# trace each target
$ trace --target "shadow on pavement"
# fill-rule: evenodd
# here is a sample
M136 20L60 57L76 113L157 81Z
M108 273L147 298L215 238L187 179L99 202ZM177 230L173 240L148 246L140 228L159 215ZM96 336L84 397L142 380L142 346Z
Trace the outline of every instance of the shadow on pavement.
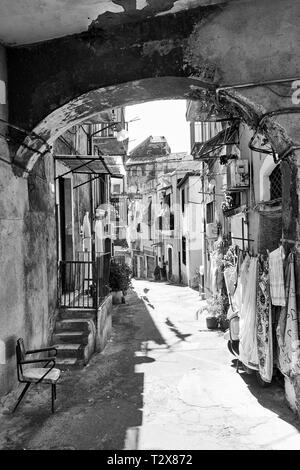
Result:
M167 318L165 322L170 329L181 341L185 341L187 337L189 337L192 335L190 334L185 334L181 333L175 325L171 322L169 318Z
M51 449L132 450L138 448L139 430L143 420L143 412L144 374L136 371L136 365L155 362L149 355L150 350L166 343L157 329L144 303L134 292L130 291L127 296L126 303L113 307L113 331L110 341L102 352L94 355L88 365L81 370L63 372L62 380L57 392L56 410L55 414L51 414L49 391L46 386L40 394L33 390L28 396L15 414L1 415L0 449Z
M249 390L252 394L262 406L277 414L278 417L283 420L292 425L300 432L300 425L298 416L291 411L285 398L284 389L282 382L281 377L277 376L273 378L272 383L266 387L262 387L257 381L255 372L250 374L249 374L239 368L239 374L241 378L246 384ZM235 358L230 366L236 368L236 361Z

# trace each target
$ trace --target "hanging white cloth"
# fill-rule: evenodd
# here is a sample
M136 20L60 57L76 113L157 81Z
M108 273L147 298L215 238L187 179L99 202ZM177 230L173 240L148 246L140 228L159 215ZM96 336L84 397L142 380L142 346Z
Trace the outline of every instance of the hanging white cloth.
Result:
M247 276L251 259L247 252L241 266L240 271L237 282L237 286L234 293L232 297L232 301L235 312L236 311L240 312L242 307L243 300L243 296L247 282Z
M239 347L239 354L241 362L250 368L254 369L258 369L257 337L256 332L256 288L257 266L257 258L253 256L250 260L248 272L244 271L244 276L246 276L247 280L243 286L242 297L242 305L239 313L240 319L240 329L239 336L240 340Z
M224 270L224 276L227 292L230 299L233 295L237 286L237 267L235 266L231 266L225 269Z
M91 226L89 218L89 212L86 212L83 221L83 261L91 261L92 244L91 231ZM85 264L84 267L84 291L88 293L89 285L90 281L88 280L92 279L92 268L90 264Z
M270 288L270 292L272 304L276 306L286 306L285 292L284 279L283 265L283 261L285 257L283 247L279 247L279 248L273 251L269 255L269 268Z
M91 252L91 226L89 218L89 212L86 212L86 213L83 220L83 251L86 251Z
M104 230L103 221L101 220L96 220L95 225L95 249L96 253L104 252L104 238L105 238L104 234Z

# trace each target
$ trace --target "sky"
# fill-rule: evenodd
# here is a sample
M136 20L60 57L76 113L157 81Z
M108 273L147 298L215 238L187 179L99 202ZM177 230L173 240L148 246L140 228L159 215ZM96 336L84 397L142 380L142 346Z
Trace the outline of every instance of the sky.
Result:
M149 136L164 136L167 140L172 153L183 152L190 153L190 144L189 123L185 120L186 104L186 100L162 100L160 101L154 101L126 107L125 115L125 119L128 123L129 137L129 152ZM139 120L130 122L131 120L139 117Z

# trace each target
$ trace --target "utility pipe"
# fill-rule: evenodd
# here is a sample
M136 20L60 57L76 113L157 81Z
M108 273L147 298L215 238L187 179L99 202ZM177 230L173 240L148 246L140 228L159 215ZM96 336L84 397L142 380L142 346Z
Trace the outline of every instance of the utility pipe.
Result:
M299 76L295 78L281 79L277 79L264 81L256 82L252 82L241 84L229 85L221 86L216 88L216 95L218 96L219 92L232 89L236 89L252 87L261 86L291 82L298 80L299 80Z

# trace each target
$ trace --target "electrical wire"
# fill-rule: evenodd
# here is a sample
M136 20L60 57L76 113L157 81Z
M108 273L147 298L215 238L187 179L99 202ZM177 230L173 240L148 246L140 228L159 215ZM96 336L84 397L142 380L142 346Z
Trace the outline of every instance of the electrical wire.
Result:
M37 134L33 131L29 131L25 129L10 123L6 120L2 118L0 118L0 122L2 122L8 126L25 134L30 137L33 137L40 140L45 144L48 151L51 151L51 147L45 139L41 136Z
M45 182L47 182L47 179L41 176L35 172L34 173L31 169L30 172L28 169L21 165L15 162L9 161L1 157L0 156L0 161L1 161L11 166L15 166L23 171L40 179Z
M300 109L293 107L287 107L281 108L265 113L261 116L254 134L250 140L249 144L248 144L250 149L261 153L272 154L273 156L274 163L278 164L280 160L285 159L289 156L288 149L276 157L276 153L273 147L271 145L271 151L266 150L257 148L253 146L253 142L262 125L264 120L268 118L285 114L296 114L300 113Z
M264 85L264 88L268 89L270 91L279 97L284 98L290 98L290 94L284 95L274 90L269 86L268 85Z

